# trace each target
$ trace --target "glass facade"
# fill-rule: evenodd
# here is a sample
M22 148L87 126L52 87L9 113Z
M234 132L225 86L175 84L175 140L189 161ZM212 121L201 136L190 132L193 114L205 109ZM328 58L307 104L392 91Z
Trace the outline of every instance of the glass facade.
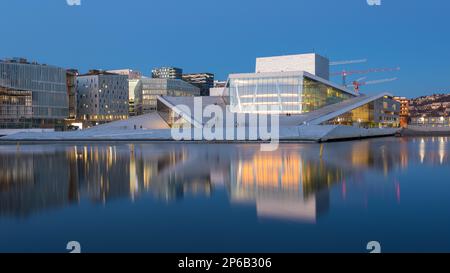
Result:
M182 128L182 127L186 128L191 127L191 123L187 121L177 113L170 107L165 104L159 100L157 102L157 109L158 113L171 128Z
M302 74L296 74L274 76L270 76L261 74L261 75L238 78L233 77L229 79L230 101L231 109L236 112L255 113L272 113L295 114L310 112L331 104L337 103L349 98L353 97L353 95L326 84L307 77Z
M69 100L67 91L66 74L65 69L51 66L28 63L24 60L19 62L11 61L0 61L0 128L22 128L45 127L54 127L54 125L68 116L69 112Z
M393 127L399 127L400 125L399 115L398 108L398 102L386 97L384 97L366 104L326 122L324 124L343 125L347 125L368 128Z
M135 94L135 110L138 115L149 113L155 111L157 107L157 96L161 95L170 96L200 96L200 89L193 85L178 79L141 79L141 88L137 94Z

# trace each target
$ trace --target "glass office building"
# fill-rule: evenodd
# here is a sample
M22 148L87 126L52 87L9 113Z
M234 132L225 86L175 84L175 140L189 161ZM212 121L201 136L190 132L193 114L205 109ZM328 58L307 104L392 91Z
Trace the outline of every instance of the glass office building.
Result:
M157 108L157 96L200 96L200 89L197 87L191 84L179 79L164 79L144 78L140 80L141 82L141 87L135 95L135 110L138 115L149 113L155 111Z
M66 70L62 68L34 63L29 63L24 59L11 59L13 60L0 61L0 128L52 128L61 123L69 115L69 101L66 83Z
M328 105L340 102L358 95L351 91L347 90L320 78L305 72L280 72L278 73L264 73L238 74L230 75L228 85L230 97L230 104L232 111L248 113L264 113L299 114L313 111Z

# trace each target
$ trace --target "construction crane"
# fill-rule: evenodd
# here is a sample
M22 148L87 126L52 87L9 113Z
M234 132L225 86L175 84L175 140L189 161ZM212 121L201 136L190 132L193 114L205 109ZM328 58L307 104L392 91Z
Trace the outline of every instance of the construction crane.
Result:
M353 75L356 74L363 74L374 73L383 72L396 71L400 70L400 67L395 67L397 68L374 68L366 70L360 70L350 71L342 70L344 71L334 72L330 74L333 76L342 76L342 78L343 86L347 86L346 80L347 76Z
M367 62L367 59L358 59L356 60L352 60L340 61L336 61L330 62L330 66L343 65L352 64L363 63Z
M377 80L369 81L357 81L359 80L353 81L354 82L350 85L347 85L347 87L351 87L353 86L355 92L359 92L360 86L367 85L379 84L383 83L390 82L397 80L398 78L394 77L396 78L390 78Z

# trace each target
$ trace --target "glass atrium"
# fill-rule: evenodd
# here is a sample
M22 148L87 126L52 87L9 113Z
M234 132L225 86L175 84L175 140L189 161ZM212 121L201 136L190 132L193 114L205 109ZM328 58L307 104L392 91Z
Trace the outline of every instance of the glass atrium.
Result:
M232 110L236 112L255 113L270 113L293 114L300 114L316 110L325 106L343 101L354 96L352 94L301 74L295 74L274 76L271 74L254 74L247 77L243 76L237 78L233 77L229 79L230 105Z

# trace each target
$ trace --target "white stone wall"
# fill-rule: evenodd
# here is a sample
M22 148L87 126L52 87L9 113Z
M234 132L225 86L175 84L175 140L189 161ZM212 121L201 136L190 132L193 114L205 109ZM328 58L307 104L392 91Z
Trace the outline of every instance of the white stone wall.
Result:
M322 78L328 80L329 78L329 60L326 58L316 54L313 53L309 54L305 54L291 55L268 57L256 58L256 73L275 72L305 71Z

